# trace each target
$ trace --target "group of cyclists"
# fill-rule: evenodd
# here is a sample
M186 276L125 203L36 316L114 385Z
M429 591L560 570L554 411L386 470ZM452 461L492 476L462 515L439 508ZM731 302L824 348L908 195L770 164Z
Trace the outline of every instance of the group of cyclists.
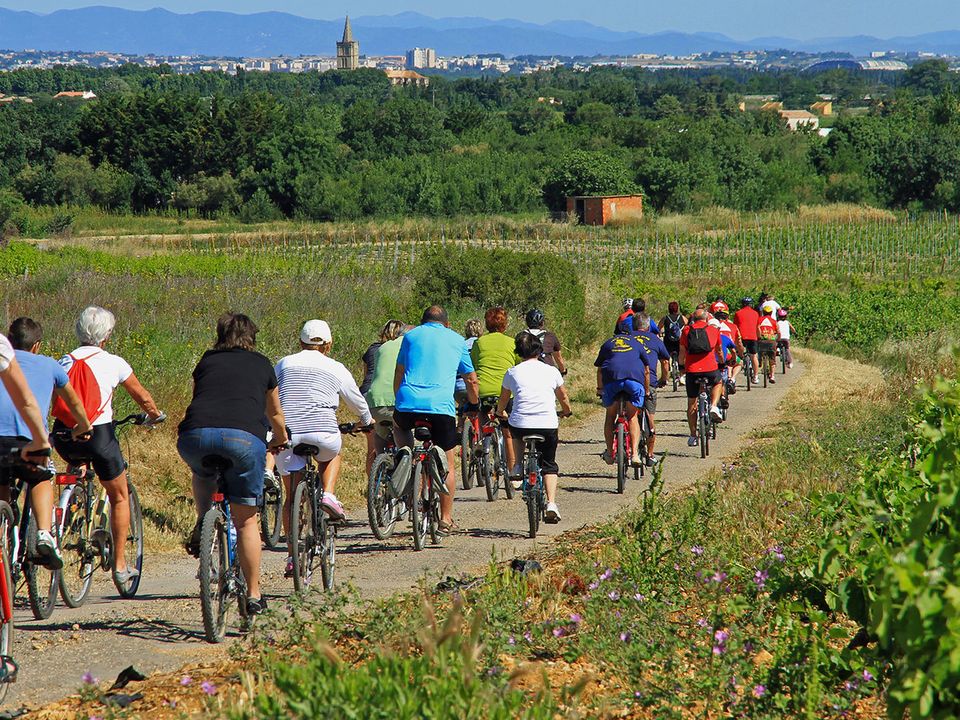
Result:
M365 377L359 386L346 366L331 356L335 338L328 322L312 318L299 329L297 350L275 363L257 351L258 326L243 313L225 313L216 322L216 341L193 368L193 396L178 427L177 450L190 472L198 520L186 544L191 554L199 555L201 521L219 491L229 503L240 564L247 588L246 615L255 617L267 608L259 582L262 549L258 515L264 490L284 490L283 529L289 531L291 499L306 465L293 447L313 446L322 484L321 509L331 522L343 522L346 512L335 492L341 469L341 430L337 415L343 402L367 434L367 470L386 447L413 448L415 428L429 426L440 491L438 531L441 537L459 531L454 515L455 470L464 419L485 410L501 421L508 481L519 490L524 437L536 435L546 498L545 523L559 523L557 450L559 419L573 414L563 379L568 372L559 338L547 328L542 310L529 310L521 333L508 335L509 313L503 306L489 307L482 321L468 321L464 336L451 329L447 311L436 305L426 308L417 327L391 319L363 355ZM110 310L92 305L81 312L75 324L78 347L58 361L41 355L42 327L33 318L16 318L0 344L0 450L21 452L22 466L0 469L0 500L7 496L14 476L28 484L37 526L34 562L54 570L64 566L53 518L53 488L46 476L29 470L50 467L50 439L67 464L90 464L109 497L114 576L126 581L140 572L123 555L130 522L126 465L115 433L112 404L117 387L123 387L153 425L166 418L125 359L107 350L116 321ZM597 393L605 408L603 461L613 465L613 427L621 405L627 408L634 464L655 465L657 391L675 375L687 389L691 447L697 443L696 407L699 388L707 385L713 421L722 422L721 397L736 392L737 376L746 371L755 383L763 365L773 383L772 364L758 362L781 349L791 367L789 313L768 295L756 303L747 296L733 315L724 300L700 304L687 315L672 301L658 324L641 298L625 299L612 336L602 344L596 359ZM640 453L639 413L649 421L645 452ZM54 424L50 433L45 425L52 405ZM209 457L224 459L213 469ZM286 571L292 573L292 547Z

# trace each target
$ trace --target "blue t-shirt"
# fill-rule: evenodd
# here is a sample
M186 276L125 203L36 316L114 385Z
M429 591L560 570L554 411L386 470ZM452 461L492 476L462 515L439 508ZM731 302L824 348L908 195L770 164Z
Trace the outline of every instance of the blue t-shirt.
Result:
M464 337L437 322L430 322L419 326L404 335L396 364L404 366L404 375L396 397L395 407L396 411L455 416L456 410L453 397L457 376L475 371Z
M665 360L669 361L671 356L662 340L654 334L650 332L640 332L635 334L635 338L639 341L646 351L642 357L646 364L649 372L649 378L651 387L655 387L657 380L657 366L659 362Z
M635 336L622 334L607 340L601 347L595 362L595 367L601 368L603 384L624 380L632 380L643 383L645 379L648 365L646 359L647 351Z
M45 422L48 415L54 389L63 387L69 383L67 373L61 365L50 357L34 354L28 351L16 350L15 355L29 386L38 404L41 416ZM31 433L5 390L0 389L0 437L24 437L32 440Z
M629 315L617 323L615 334L634 334L635 332L633 328L633 315ZM649 322L649 331L644 331L654 335L660 335L660 329L653 319L651 318Z
M731 360L736 357L736 346L733 340L726 335L721 335L721 342L723 357L718 360L721 366L725 364L729 360Z

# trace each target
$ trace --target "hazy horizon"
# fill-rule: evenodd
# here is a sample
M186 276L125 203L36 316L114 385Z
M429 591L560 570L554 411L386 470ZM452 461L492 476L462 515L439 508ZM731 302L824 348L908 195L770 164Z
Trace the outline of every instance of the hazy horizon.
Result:
M411 11L434 17L476 16L491 19L507 18L542 24L559 20L580 20L613 29L650 33L668 31L721 33L738 40L769 36L781 36L802 40L835 36L868 35L883 38L913 35L960 28L960 4L953 0L923 0L911 5L894 0L850 0L839 7L835 0L809 0L802 4L775 4L765 0L731 0L723 4L710 0L698 0L669 4L623 0L601 0L585 6L561 6L547 0L530 0L522 5L509 0L489 0L478 13L475 5L454 4L437 0L409 0L401 7L388 0L353 0L338 8L326 4L321 10L307 0L118 0L112 2L98 2L66 0L1 0L0 7L42 13L99 5L137 10L161 7L176 13L190 13L207 10L247 13L280 11L311 18L329 20L344 16L391 15Z

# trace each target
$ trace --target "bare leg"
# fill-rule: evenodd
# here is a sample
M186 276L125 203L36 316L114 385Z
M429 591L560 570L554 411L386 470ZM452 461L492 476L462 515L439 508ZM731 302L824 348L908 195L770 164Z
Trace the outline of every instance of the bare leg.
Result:
M111 507L110 516L114 555L114 568L121 571L126 569L125 546L130 523L129 497L126 471L111 481L101 481L107 493Z
M301 479L302 472L293 472L283 477L284 487L285 491L284 496L284 503L282 515L282 521L284 533L288 543L288 550L292 556L292 551L290 548L290 530L293 495Z
M698 398L688 398L688 402L687 415L690 432L690 436L694 437L698 435L697 428L697 412Z
M558 474L544 474L543 479L544 479L547 503L555 503L558 484Z
M617 402L606 408L606 413L604 425L604 437L607 451L611 456L613 453L614 427L618 411Z
M517 455L514 444L512 441L511 431L506 425L502 425L502 429L504 440L505 452L506 456L505 458L508 476L512 473L517 461Z
M452 513L455 488L456 488L455 465L457 452L455 448L447 451L446 452L448 471L446 479L446 484L448 492L446 495L440 494L440 499L441 521L447 524L452 523Z
M231 503L230 507L232 519L237 532L238 546L241 570L247 583L249 597L257 598L261 597L259 585L261 557L261 539L256 507Z
M711 392L711 406L717 406L719 402L722 393L723 387L723 383L718 383L712 387Z
M654 448L656 440L655 431L655 414L648 411L647 415L650 434L647 441L647 451L648 457L653 457L654 453Z
M338 455L331 460L325 463L320 463L320 470L322 479L323 491L330 494L335 494L335 489L336 483L339 477L341 465L341 456Z
M629 426L632 457L635 459L639 459L639 446L641 430L640 426L638 409L632 405L627 405L627 414Z
M31 503L38 530L50 532L52 523L53 499L53 489L52 482L48 481L44 481L34 486L30 492Z
M377 437L376 432L365 433L367 446L366 467L366 475L369 477L374 460L377 454Z

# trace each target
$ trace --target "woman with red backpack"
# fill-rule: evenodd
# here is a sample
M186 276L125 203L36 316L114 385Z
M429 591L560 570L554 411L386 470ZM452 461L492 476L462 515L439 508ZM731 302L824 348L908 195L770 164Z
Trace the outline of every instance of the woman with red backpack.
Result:
M102 307L90 306L83 310L76 323L75 330L80 346L60 360L93 426L92 436L89 442L63 438L63 430L71 428L75 422L67 409L66 415L56 402L53 409L55 421L52 433L56 450L67 463L75 464L89 457L96 475L106 490L111 505L111 531L113 538L115 577L123 584L138 575L138 570L127 565L124 550L130 522L129 497L125 462L114 429L112 400L116 388L121 385L152 422L163 417L150 394L135 376L131 367L124 359L105 350L115 325L114 314Z

